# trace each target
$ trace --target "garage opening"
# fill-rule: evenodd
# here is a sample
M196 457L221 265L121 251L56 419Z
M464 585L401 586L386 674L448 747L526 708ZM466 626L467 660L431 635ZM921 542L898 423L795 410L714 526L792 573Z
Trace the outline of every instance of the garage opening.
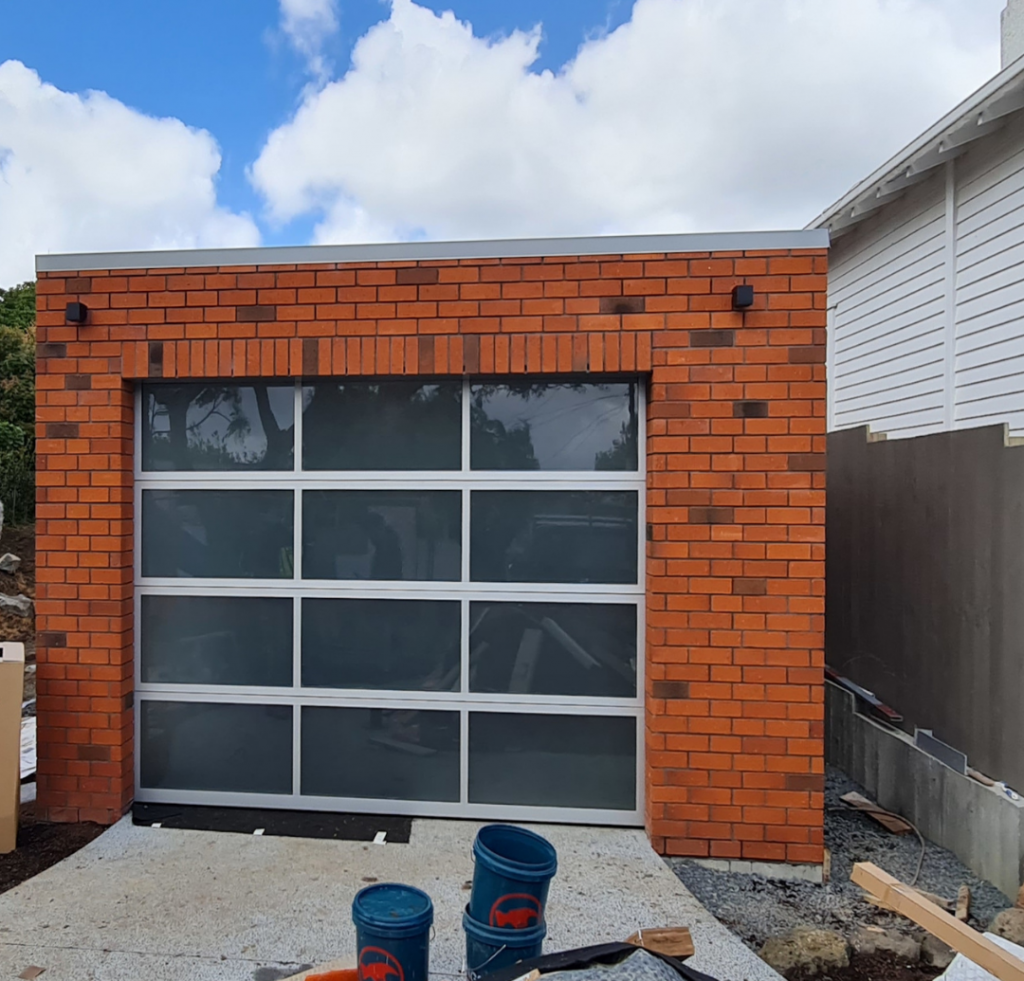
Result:
M643 824L644 411L642 386L634 378L546 378L515 380L318 380L144 384L136 397L136 799L147 802L626 824Z

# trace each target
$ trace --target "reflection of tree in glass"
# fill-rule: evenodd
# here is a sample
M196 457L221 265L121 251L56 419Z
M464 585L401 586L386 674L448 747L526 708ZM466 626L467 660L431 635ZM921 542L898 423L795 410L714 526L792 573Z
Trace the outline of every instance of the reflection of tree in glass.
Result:
M256 385L252 388L267 445L265 449L245 451L244 442L251 432L251 421L242 408L242 386L218 386L172 385L150 390L148 429L157 454L165 448L173 469L224 469L241 465L257 467L261 464L276 465L291 453L292 427L280 428L271 408L266 385ZM204 436L204 429L210 420L219 418L225 423L224 427ZM157 430L157 420L162 416L167 418L167 431ZM239 448L231 448L230 443L236 443Z
M371 470L416 469L460 469L461 383L424 384L420 382L389 381L378 383L320 383L306 389L304 413L304 466L315 469Z
M545 460L545 468L571 455L573 446L585 446L593 431L607 421L620 416L624 396L628 396L628 420L624 421L611 447L595 454L593 470L635 470L637 466L637 386L633 383L596 384L589 382L520 382L474 385L471 405L472 453L474 469L537 470L540 466L533 443L531 420L520 417L514 425L508 426L488 414L489 403L496 398L509 397L525 403L546 398L560 391L587 397L553 409L547 405L534 420L544 427L556 426L562 417L580 414L585 405L594 406L605 401L608 409L592 417L586 424L564 426L566 441Z
M620 471L637 469L638 461L638 439L633 398L630 399L631 418L629 422L624 422L621 427L619 436L614 439L611 449L598 452L595 456L594 470L599 471Z
M499 420L489 417L485 404L499 391L509 391L526 401L549 390L549 386L520 383L508 385L486 385L474 386L470 409L471 421L473 467L479 469L538 470L540 465L535 455L529 422L522 420L508 428Z

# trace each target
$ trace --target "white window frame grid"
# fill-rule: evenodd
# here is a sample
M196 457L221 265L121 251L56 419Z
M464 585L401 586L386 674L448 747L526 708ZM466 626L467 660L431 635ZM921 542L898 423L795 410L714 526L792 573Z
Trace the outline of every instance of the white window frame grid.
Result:
M143 389L160 381L138 383L135 390L134 503L134 581L135 799L142 803L169 803L414 816L644 826L645 764L646 428L646 392L641 378L616 376L580 379L589 384L630 380L637 386L638 464L637 471L474 471L470 469L470 386L478 383L509 383L507 378L462 380L461 469L444 471L302 471L303 386L344 382L363 383L392 380L358 377L346 379L326 377L307 379L176 379L177 384L294 385L294 458L292 471L142 471ZM473 490L636 491L637 499L637 584L487 583L470 581L470 495ZM513 602L615 604L636 606L636 694L631 698L469 692L469 620L472 601L500 599ZM469 715L478 712L635 718L636 806L631 810L470 803L469 798ZM455 692L304 688L301 682L301 599L320 598L457 600L461 608L460 689ZM461 492L461 581L302 580L302 490L457 490ZM306 706L458 711L460 719L460 800L454 802L301 795L301 707ZM289 687L147 683L141 679L141 604L143 595L231 597L292 597L293 685ZM294 496L293 573L292 579L251 579L142 577L141 569L143 490L291 490ZM292 793L276 794L145 788L141 781L141 703L150 701L285 705L292 708ZM405 380L429 384L453 379L418 377ZM559 377L530 376L557 384Z

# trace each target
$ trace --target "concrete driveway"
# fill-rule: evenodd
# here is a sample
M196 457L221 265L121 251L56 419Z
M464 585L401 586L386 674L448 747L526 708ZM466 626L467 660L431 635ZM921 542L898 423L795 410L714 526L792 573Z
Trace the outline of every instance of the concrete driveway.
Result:
M373 844L134 827L127 818L75 855L0 897L0 979L14 978L31 964L46 969L41 981L273 981L307 966L354 954L354 935L350 914L352 897L367 879L406 882L426 890L434 901L436 934L431 949L431 972L440 981L461 975L464 946L460 915L469 895L463 886L472 876L471 846L478 822L416 820L409 844ZM779 977L705 910L652 850L642 831L546 825L538 828L557 847L560 867L549 898L546 952L623 939L638 928L688 924L693 932L697 953L689 964L724 981L780 981Z

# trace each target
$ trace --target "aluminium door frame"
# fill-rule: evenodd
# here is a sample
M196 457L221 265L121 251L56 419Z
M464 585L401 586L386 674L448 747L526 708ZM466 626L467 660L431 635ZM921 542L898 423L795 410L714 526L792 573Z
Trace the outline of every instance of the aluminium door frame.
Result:
M330 383L331 378L179 379L178 383L275 384L294 386L294 455L292 471L175 472L142 470L143 380L135 385L134 465L133 470L134 536L133 575L134 588L135 798L138 802L385 814L432 817L643 826L645 804L646 547L646 393L642 377L629 376L637 384L638 466L637 471L474 471L470 469L470 387L477 379L462 379L461 470L442 471L307 471L301 470L303 389L305 384ZM469 524L471 491L490 490L636 491L637 495L637 584L481 583L469 581ZM636 696L625 698L469 692L469 608L472 601L502 598L520 602L577 602L636 606ZM636 717L636 772L635 807L631 810L470 803L468 799L469 719L470 712L601 717ZM301 597L455 600L461 606L460 692L302 688L301 683ZM459 490L462 504L461 581L302 580L302 490ZM451 802L301 795L301 706L459 711L460 801ZM144 683L141 677L141 607L143 595L251 596L255 594L293 598L293 684L292 688ZM293 579L217 579L146 577L141 576L142 492L150 490L287 489L294 494ZM292 794L277 794L144 788L141 782L141 702L146 701L287 705L292 707ZM429 384L434 378L407 378Z

